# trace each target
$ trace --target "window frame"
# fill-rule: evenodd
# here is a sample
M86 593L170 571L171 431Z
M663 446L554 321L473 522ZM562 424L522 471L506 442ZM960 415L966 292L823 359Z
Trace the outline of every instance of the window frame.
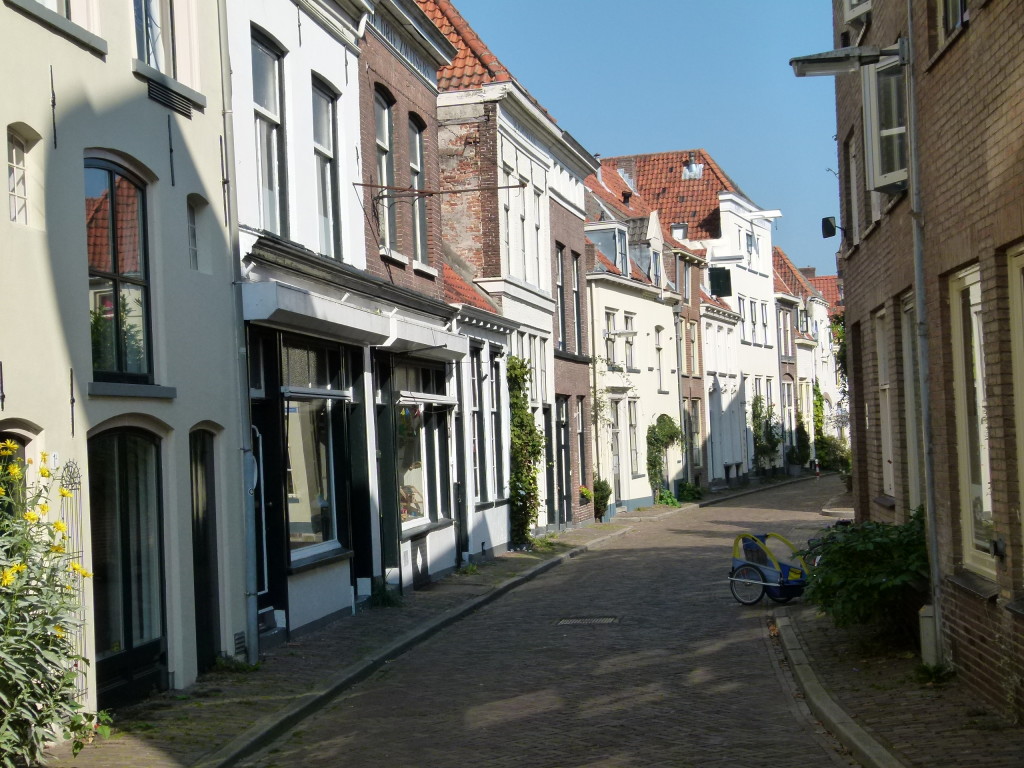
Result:
M8 189L10 222L25 225L29 223L28 216L29 202L28 189L28 164L29 142L13 130L7 129L7 141ZM21 201L21 209L19 214L17 201ZM17 156L20 151L20 165ZM20 195L18 190L20 176Z
M565 351L567 346L566 309L566 301L564 283L564 268L565 246L560 243L556 243L555 253L556 257L556 289L557 333L557 348L561 351Z
M397 246L397 237L395 213L388 188L395 185L393 101L378 87L374 92L374 125L376 154L375 177L379 188L376 193L377 203L374 210L378 221L379 247L385 251L390 251Z
M321 80L314 76L311 89L312 117L312 143L317 192L317 205L320 254L329 258L340 259L342 253L339 220L339 200L337 180L336 148L337 144L337 94ZM327 138L331 142L329 146L318 140L317 132L318 118L317 109L318 97L327 110L326 120Z
M624 327L623 331L624 343L624 363L627 370L636 370L635 359L634 337L636 332L635 325L636 314L625 311L624 316Z
M631 474L635 477L640 476L639 449L639 443L637 431L638 427L638 401L634 398L627 398L627 426L629 446Z
M114 318L113 354L115 366L113 370L104 370L96 368L95 342L93 348L92 381L144 384L153 384L153 348L151 286L149 276L150 268L148 212L147 203L147 185L128 169L106 160L95 158L85 158L84 170L104 171L108 176L108 194L115 194L116 177L121 177L135 188L139 197L138 225L139 255L141 266L138 277L116 271L105 271L92 266L87 244L88 275L90 283L90 308L93 304L91 284L95 278L111 283L111 299L110 310ZM143 316L141 327L144 348L142 355L143 371L128 371L127 352L125 348L125 330L121 323L122 284L137 288L142 298ZM118 215L121 205L108 205L108 245L109 265L116 268L122 258L117 246L119 239L116 235L119 225ZM95 320L90 317L90 329ZM91 308L90 313L99 311Z
M862 67L863 108L864 113L865 170L868 190L892 194L907 187L909 173L908 116L906 69L898 56L883 57L879 62ZM902 166L887 170L883 161L885 141L896 136L897 157L902 159ZM883 127L883 101L886 97L891 100L889 107L894 111L893 118L898 118L899 125ZM883 86L891 82L896 87L893 93Z
M962 558L965 567L995 581L996 562L987 545L994 537L991 460L985 414L987 403L984 336L983 328L980 268L976 264L952 276L949 281L950 341L953 366L953 404L956 423L957 445L968 447L956 453L957 462ZM975 526L974 504L980 500L982 506L980 522L985 523L985 505L987 501L990 527L984 550L979 546ZM972 363L976 376L972 377L971 388L974 392L974 404L969 404L970 396L967 390L967 367L964 353L971 351ZM963 310L970 312L971 328L964 329ZM969 332L971 343L970 351L964 347ZM971 465L974 455L978 458L977 468ZM977 450L973 449L972 436L977 443ZM979 476L971 477L975 469ZM969 304L964 304L965 293Z
M169 77L178 80L177 41L176 37L174 0L133 0L136 41L136 52L138 60ZM154 27L157 31L157 40L152 39ZM152 12L156 5L156 15Z
M288 231L287 220L286 145L283 83L282 72L285 54L266 37L253 30L251 41L253 68L253 98L258 207L260 228L270 233L286 237ZM276 102L275 109L259 103L256 90L257 84L255 60L257 53L265 54L271 65L273 82L267 92L273 94ZM265 130L267 139L265 144L261 127Z
M876 357L876 399L878 410L878 424L880 452L879 456L882 481L882 493L891 497L895 496L894 450L893 445L892 390L890 377L891 365L889 350L891 335L887 322L888 318L886 310L882 310L872 315Z
M412 257L416 263L428 264L428 222L426 206L427 200L424 194L426 167L424 156L425 146L424 141L425 127L417 116L410 114L408 122L410 187L413 191L412 204Z
M583 347L583 327L582 314L581 291L580 287L581 273L579 268L581 255L572 251L573 310L575 339L576 346L575 352L581 355L586 353Z
M1014 385L1014 393L1018 470L1018 482L1024 482L1024 334L1016 333L1011 335L1012 372ZM1008 273L1010 322L1008 327L1013 327L1013 317L1019 321L1024 320L1024 246L1019 246L1008 254Z

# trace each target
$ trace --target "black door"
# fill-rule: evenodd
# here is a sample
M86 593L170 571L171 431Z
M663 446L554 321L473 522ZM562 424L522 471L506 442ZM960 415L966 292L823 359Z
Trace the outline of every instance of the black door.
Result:
M193 565L196 643L198 670L202 672L212 668L216 659L219 642L219 612L216 515L214 475L214 434L205 430L198 430L190 434L190 456L192 507Z
M164 622L159 458L158 438L140 430L119 430L104 433L89 440L91 526L94 578L96 668L99 706L103 708L124 704L167 686Z
M569 444L569 437L568 396L558 396L556 400L556 463L558 478L557 498L558 502L558 523L561 528L570 522L571 514L571 460Z

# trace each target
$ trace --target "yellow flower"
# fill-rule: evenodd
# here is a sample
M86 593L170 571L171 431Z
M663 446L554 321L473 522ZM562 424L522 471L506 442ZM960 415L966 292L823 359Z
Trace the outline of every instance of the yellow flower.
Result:
M54 529L55 530L61 533L65 533L67 530L66 524L62 521L58 520L52 524Z
M16 480L22 478L22 470L19 464L13 463L9 465L7 470L9 475Z
M0 447L13 451L19 447L15 441L11 439L8 439L0 443Z
M17 573L24 572L27 568L27 563L19 563L11 567Z
M46 463L48 460L49 454L45 451L41 451L40 454L40 459L41 463Z
M90 578L93 574L84 568L80 563L76 562L72 562L69 567L73 571L79 574L84 578Z
M32 511L28 511L23 514L23 519L31 523L38 522L39 518L38 513Z
M0 456L10 456L14 454L14 450L4 447L0 443Z
M26 464L31 465L34 463L34 462L32 458L28 458L27 460L26 458Z
M61 497L67 498L71 498L73 495L71 491L61 486L58 491L58 492Z
M0 486L0 497L1 497L7 494L3 486L1 484Z
M61 545L50 545L50 552L60 554L66 553L65 547Z
M39 475L44 478L47 478L51 476L50 470L44 465L39 468Z
M5 568L0 575L0 586L10 586L14 582L16 573L15 569L11 568Z
M46 515L49 511L49 505L45 503L41 503L37 506L40 513Z
M60 638L65 638L65 633L62 627L58 624L59 625L54 625L53 629L55 634Z

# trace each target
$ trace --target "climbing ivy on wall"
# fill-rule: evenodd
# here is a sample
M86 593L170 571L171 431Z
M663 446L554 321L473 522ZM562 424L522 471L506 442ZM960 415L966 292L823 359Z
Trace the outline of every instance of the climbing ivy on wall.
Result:
M648 478L655 501L664 485L666 450L680 440L682 436L681 430L673 418L666 414L660 414L654 423L649 426L647 432L647 466Z
M531 375L529 365L525 360L513 356L508 359L507 372L510 403L510 499L511 547L522 547L530 542L532 530L536 523L540 506L538 475L544 448L544 435L536 425L529 403L529 384Z

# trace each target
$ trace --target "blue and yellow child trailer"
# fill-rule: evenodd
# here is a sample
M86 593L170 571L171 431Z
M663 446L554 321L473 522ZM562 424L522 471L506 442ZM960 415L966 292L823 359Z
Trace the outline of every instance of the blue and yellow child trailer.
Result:
M784 603L803 594L809 569L803 558L797 555L797 549L786 537L770 532L765 534L740 533L734 540L731 571L729 577L731 591L736 600L745 605L757 604L766 593L770 599L779 603Z

